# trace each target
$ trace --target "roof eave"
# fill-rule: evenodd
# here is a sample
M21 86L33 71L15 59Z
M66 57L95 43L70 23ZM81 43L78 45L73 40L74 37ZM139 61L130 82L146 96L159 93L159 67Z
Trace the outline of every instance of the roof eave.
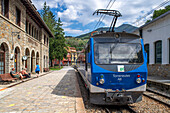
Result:
M51 31L46 24L42 19L39 13L36 9L36 7L29 1L31 0L22 0L20 1L24 3L22 4L24 4L26 8L28 7L32 9L31 12L32 12L36 15L34 16L37 16L40 21L41 24L42 22L44 29L46 29L49 35L49 37L53 37L54 39L54 36ZM28 5L25 4L26 2L27 4Z
M146 26L162 18L168 15L169 13L170 15L170 11L167 12L163 14L151 21L145 24L138 28L141 29Z

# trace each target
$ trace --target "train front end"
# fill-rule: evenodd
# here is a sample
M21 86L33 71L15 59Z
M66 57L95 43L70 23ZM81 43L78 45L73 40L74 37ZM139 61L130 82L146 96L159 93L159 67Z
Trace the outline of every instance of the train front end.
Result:
M108 32L110 33L99 34L101 35L96 35L90 39L90 50L88 54L88 62L92 65L87 65L87 73L88 71L87 77L89 85L90 95L90 102L94 104L115 105L124 105L133 103L141 101L143 92L146 90L147 74L147 54L145 53L144 48L143 39L142 39L137 35L126 33L118 33Z

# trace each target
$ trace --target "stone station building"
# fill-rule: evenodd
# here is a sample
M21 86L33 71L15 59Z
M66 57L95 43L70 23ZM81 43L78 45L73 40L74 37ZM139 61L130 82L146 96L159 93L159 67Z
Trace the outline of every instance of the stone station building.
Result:
M54 37L53 35L47 26L41 18L40 15L35 7L32 3L31 0L0 0L0 74L7 73L9 73L12 67L15 67L17 72L22 70L22 68L27 68L28 73L29 72L34 72L35 70L36 63L40 64L41 69L50 67L49 66L49 39L50 37Z

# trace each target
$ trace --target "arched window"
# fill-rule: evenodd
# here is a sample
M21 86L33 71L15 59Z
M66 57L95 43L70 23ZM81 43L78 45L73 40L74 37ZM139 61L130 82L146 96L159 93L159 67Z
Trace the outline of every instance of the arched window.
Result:
M170 38L169 40L169 65L170 63Z
M15 48L14 59L14 67L16 72L19 72L20 70L20 51L19 47L17 47Z
M3 44L0 46L0 74L4 74L5 72L5 48Z
M155 43L155 63L157 64L161 64L162 62L162 41L158 41L156 42Z
M35 52L36 51L32 50L31 55L31 72L33 72L35 68L36 63L35 65L36 62L35 59Z
M149 63L149 44L145 44L145 46L144 47L147 54L147 63Z
M44 57L44 69L45 67L45 55Z

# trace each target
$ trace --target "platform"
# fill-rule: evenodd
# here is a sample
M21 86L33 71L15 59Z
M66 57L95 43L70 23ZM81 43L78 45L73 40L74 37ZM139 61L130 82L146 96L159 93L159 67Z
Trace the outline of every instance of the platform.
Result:
M166 77L154 76L148 76L148 81L150 81L160 83L167 85L169 85L170 87L170 77Z
M170 83L170 77L166 77L154 76L148 76L148 80L151 80L164 83Z
M78 84L76 75L74 69L70 67L64 67L63 69L59 71L55 71L44 76L28 81L13 87L0 91L1 95L6 95L0 97L0 112L16 112L22 113L20 112L27 113L37 112L56 113L80 113L78 112L85 113L84 106Z
M147 84L147 88L149 88L150 90L150 88L157 91L170 96L169 93L170 95L170 77L166 77L154 76L148 76Z

